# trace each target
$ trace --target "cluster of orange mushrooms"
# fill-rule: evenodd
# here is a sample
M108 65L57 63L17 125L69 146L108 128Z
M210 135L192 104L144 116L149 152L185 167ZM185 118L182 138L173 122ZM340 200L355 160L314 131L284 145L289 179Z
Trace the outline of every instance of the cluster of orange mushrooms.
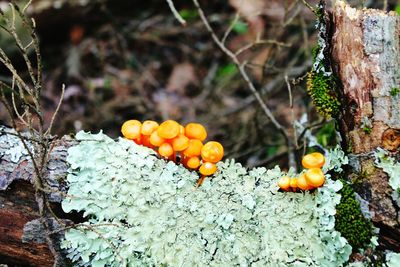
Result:
M172 120L167 120L160 124L154 121L148 120L141 122L137 120L128 120L122 125L121 130L124 137L133 141L137 144L151 148L157 151L160 156L166 159L181 163L188 169L199 170L202 176L198 181L197 186L201 185L205 177L214 174L217 170L216 163L222 159L224 154L223 146L219 142L211 141L204 144L203 143L207 137L207 132L203 125L196 123L188 123L185 127Z
M321 169L325 162L325 157L321 153L316 152L308 154L303 157L302 162L303 168L308 169L298 177L291 177L285 176L280 178L278 182L278 186L285 191L291 191L295 192L299 189L305 191L314 189L323 185L325 181L325 177L323 172Z

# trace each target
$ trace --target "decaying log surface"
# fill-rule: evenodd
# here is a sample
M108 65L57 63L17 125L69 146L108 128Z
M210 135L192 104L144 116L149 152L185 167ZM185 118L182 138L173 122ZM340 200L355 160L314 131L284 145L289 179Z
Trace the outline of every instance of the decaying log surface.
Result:
M35 200L35 190L31 183L33 175L33 167L28 155L21 142L12 129L7 128L0 126L0 263L22 266L53 266L53 256L48 247L44 238L45 233L41 227L37 204ZM55 142L50 155L50 159L47 170L47 175L46 179L48 187L53 189L54 193L49 193L49 198L53 206L56 212L61 198L59 191L65 191L63 184L59 183L59 178L65 177L68 168L66 161L67 149L75 143L71 138L65 137Z
M332 13L332 34L330 43L333 66L342 84L342 106L343 112L340 122L344 139L350 154L352 169L350 173L350 178L358 187L358 193L365 199L369 201L369 206L374 223L381 228L388 236L381 235L380 243L393 249L400 250L400 238L398 208L391 198L392 190L388 184L388 175L374 166L374 159L373 152L379 147L384 148L392 153L392 157L399 157L400 135L400 94L393 94L393 90L400 87L400 17L394 12L386 12L370 9L358 10L350 7L342 1L336 1Z

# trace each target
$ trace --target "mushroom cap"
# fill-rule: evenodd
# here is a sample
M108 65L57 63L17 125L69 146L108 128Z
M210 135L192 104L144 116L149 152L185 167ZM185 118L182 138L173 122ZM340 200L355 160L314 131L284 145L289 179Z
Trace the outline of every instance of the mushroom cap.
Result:
M141 132L141 122L137 120L129 120L124 122L121 128L121 131L122 135L128 139L132 140L135 139L140 138Z
M183 152L183 154L187 157L199 156L201 155L201 151L203 146L203 144L200 140L194 139L190 139L189 142L188 146Z
M324 155L318 152L314 152L306 155L303 157L302 162L303 167L307 169L314 168L320 168L324 165L325 161L325 159Z
M200 169L199 170L202 175L207 176L214 174L216 172L217 168L215 164L210 162L204 162L200 167Z
M185 130L185 134L188 138L193 139L197 139L201 141L203 141L206 139L207 135L207 134L206 130L204 126L198 123L190 123L186 125Z
M310 168L305 172L305 176L307 183L308 184L314 187L319 187L323 185L325 181L325 176L323 172L320 168Z
M155 146L159 147L160 146L165 142L165 139L159 136L157 131L154 131L150 136L150 140L149 140L152 145Z
M201 152L202 159L205 161L215 163L219 161L223 158L224 152L223 146L218 142L213 141L209 141L211 142L208 142L202 147Z
M179 125L180 126L176 121L170 120L168 120L164 122L158 127L157 132L160 137L167 139L171 139L175 137L179 134L180 129Z
M179 134L185 135L185 128L181 125L179 125Z
M160 125L156 122L151 120L147 120L143 122L141 130L141 134L144 135L148 135L148 136L152 134L159 126Z
M167 143L164 143L159 147L158 152L162 157L168 157L172 156L174 152L172 147L171 144Z
M189 158L188 158L186 162L186 166L191 169L198 169L200 165L200 159L197 157L191 157Z
M300 175L297 179L297 184L298 188L300 188L302 190L307 190L311 189L309 184L308 184L304 173Z
M185 135L179 134L178 136L173 139L172 140L172 146L175 152L176 151L182 151L188 148L189 144L189 137L188 139Z
M286 176L281 177L278 181L278 186L283 190L287 191L290 187L290 177Z
M294 190L295 190L299 187L298 186L297 178L290 178L290 187Z

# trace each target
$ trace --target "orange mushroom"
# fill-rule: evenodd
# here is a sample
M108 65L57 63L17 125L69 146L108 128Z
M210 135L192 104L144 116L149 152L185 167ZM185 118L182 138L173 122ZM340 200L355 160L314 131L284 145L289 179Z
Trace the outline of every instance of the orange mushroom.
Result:
M297 178L290 178L290 186L294 193L295 191L296 193L296 191L298 187L298 185Z
M157 131L155 131L150 135L150 139L149 140L152 145L158 147L162 145L165 141L165 139L159 136Z
M204 126L198 123L190 123L186 125L185 130L185 134L188 138L193 139L197 139L201 141L203 141L206 139L207 135L206 128L205 130Z
M188 158L186 162L186 166L191 169L195 169L194 170L199 168L200 164L200 159L197 157L191 157L189 158Z
M166 158L170 158L174 153L172 146L168 143L164 143L159 147L158 152L160 156L161 154L161 156Z
M318 152L316 152L305 155L304 158L303 156L302 163L303 167L307 169L314 168L320 168L324 165L325 161L325 156Z
M300 188L302 190L309 190L313 188L312 186L307 183L306 177L304 173L300 175L297 180L297 184L298 188Z
M202 175L202 176L197 182L196 188L197 187L201 186L206 176L209 176L213 174L217 171L217 168L215 164L210 162L204 162L200 167L200 169L199 170Z
M179 134L185 135L185 128L181 125L179 125Z
M144 135L150 136L159 126L159 124L157 122L149 120L147 120L143 122L141 130L141 134Z
M189 144L189 137L188 139L185 135L179 134L178 136L171 140L173 141L171 142L174 150L175 151L179 152L184 150L188 148Z
M141 139L141 143L142 145L150 148L154 148L155 147L151 144L150 140L150 136L148 135L142 135Z
M124 137L128 139L132 140L140 138L141 134L141 127L142 125L140 121L136 120L129 120L125 122L124 122L121 128L121 132Z
M278 185L282 190L287 191L289 190L290 186L290 177L286 176L282 177L278 180Z
M200 140L194 139L190 139L189 142L188 146L184 151L183 153L185 157L201 156L201 152L203 145L203 144Z
M159 136L165 139L171 139L175 137L179 134L180 130L180 126L176 121L170 120L168 120L164 122L157 128L157 132Z
M305 176L307 183L308 184L314 187L319 187L323 185L325 181L325 176L323 172L320 168L310 168L305 172Z
M211 142L207 142L202 148L201 151L201 155L203 160L208 162L215 163L219 161L223 158L224 152L223 146L218 142L213 141L209 141Z
M209 176L215 173L217 169L216 165L214 163L208 162L204 162L200 167L199 171L200 171L201 174L205 176Z

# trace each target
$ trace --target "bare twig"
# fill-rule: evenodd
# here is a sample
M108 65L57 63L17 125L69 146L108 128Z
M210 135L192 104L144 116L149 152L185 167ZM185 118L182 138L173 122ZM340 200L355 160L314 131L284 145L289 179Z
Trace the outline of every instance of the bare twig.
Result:
M50 206L46 193L41 190L44 186L45 174L48 162L48 154L51 150L51 141L48 137L52 128L44 129L44 119L40 102L42 83L42 67L39 43L39 39L36 33L36 25L34 20L27 17L24 13L32 1L28 1L28 3L22 10L13 2L9 3L11 8L11 18L8 18L4 13L0 13L5 22L0 27L12 37L17 48L24 61L29 74L30 82L22 78L5 52L0 47L0 63L6 67L13 77L11 87L0 81L0 100L6 108L12 125L16 132L32 163L34 171L33 180L33 184L35 191L35 197L41 221L44 227L46 234L46 239L48 246L54 257L54 266L60 266L64 260L57 247L57 242L50 236L49 232L51 228L49 224L48 218L57 218ZM17 17L21 20L24 28L29 31L31 39L27 45L23 45L16 28L16 21ZM17 119L29 130L27 134L23 134L17 127ZM30 59L28 50L32 47L36 56L36 60L35 65ZM56 115L61 105L60 101L49 125L52 126ZM10 89L11 100L6 96L5 87ZM28 134L33 141L31 141L25 136ZM63 86L61 101L64 93L64 87ZM21 108L23 109L23 114L20 113ZM19 103L21 107L17 107Z
M270 44L285 47L291 47L291 44L289 44L281 42L274 40L256 40L255 42L249 43L250 44L244 46L235 52L236 57L245 51L249 49L250 49L255 46L260 45Z
M305 6L309 9L315 14L316 14L316 12L315 8L312 7L311 4L310 4L305 0L301 0Z
M295 124L295 117L293 107L293 101L292 92L289 80L287 75L285 75L285 80L287 87L289 95L289 102L291 111L292 123L294 139L294 143L296 148L298 147L297 140ZM293 147L289 147L288 150L288 157L289 167L295 168L293 169L297 172L297 168L295 158L294 149L291 148Z
M208 31L211 35L211 36L214 41L218 46L235 64L238 68L241 75L247 84L249 89L255 97L257 101L261 107L263 111L271 121L277 130L278 129L282 133L284 137L288 140L288 135L285 130L283 126L277 121L273 114L271 110L266 104L259 94L250 78L245 69L246 62L241 63L235 54L225 46L215 33L203 11L198 1L196 0L192 0L194 4L197 9L201 19L204 25Z
M29 6L31 5L32 1L33 0L29 0L23 8L22 11L22 13L25 13Z
M48 128L45 133L45 135L49 135L51 132L55 118L56 117L58 113L64 98L65 90L65 84L63 84L62 87L60 99L51 119L51 121Z
M228 28L225 32L223 37L221 41L224 45L228 37L232 31L235 25L238 21L240 17L240 13L238 12L237 12L234 19L230 24ZM243 0L242 0L240 4L241 6L241 4Z
M175 17L181 24L185 26L186 24L186 22L179 13L176 9L172 0L166 0L172 12Z

